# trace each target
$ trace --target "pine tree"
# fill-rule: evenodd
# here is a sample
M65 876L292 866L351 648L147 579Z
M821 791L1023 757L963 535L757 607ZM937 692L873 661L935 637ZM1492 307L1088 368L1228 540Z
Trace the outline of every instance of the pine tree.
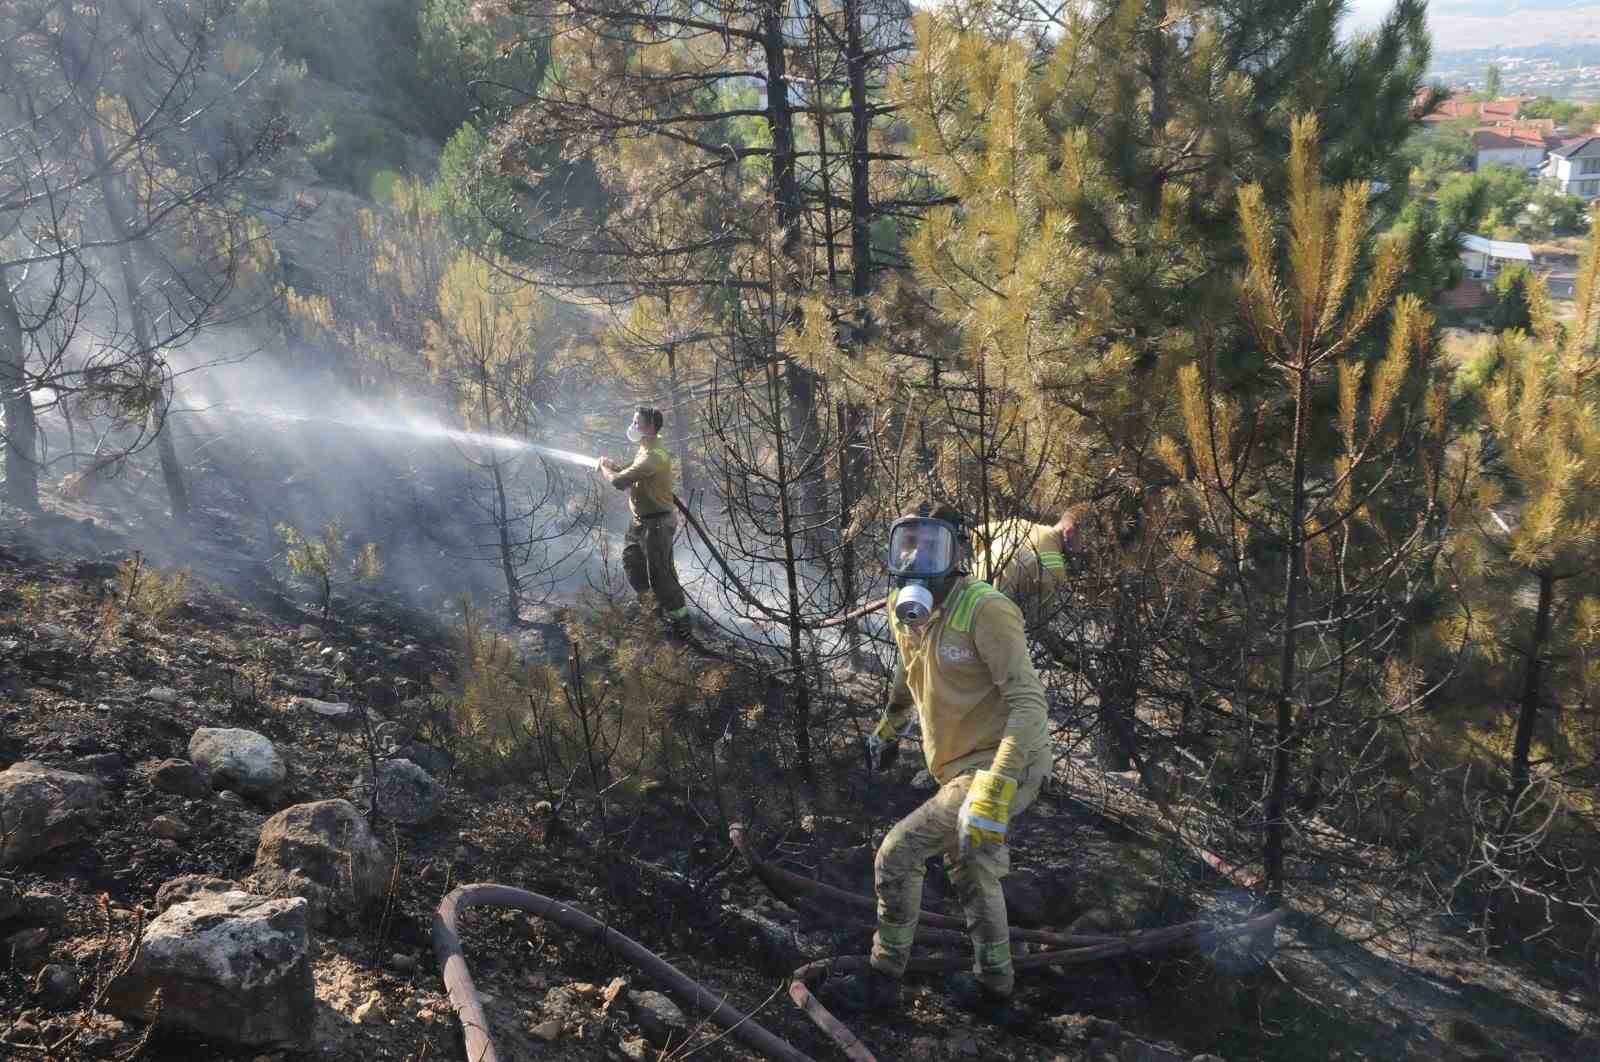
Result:
M1266 715L1273 727L1262 802L1252 813L1263 823L1264 886L1269 904L1282 904L1289 875L1289 850L1296 812L1315 811L1340 823L1359 813L1360 748L1383 744L1384 720L1400 717L1418 704L1416 665L1403 631L1405 616L1434 553L1445 409L1444 386L1429 376L1433 323L1416 296L1395 294L1405 264L1402 244L1385 240L1367 262L1364 222L1369 190L1360 182L1330 188L1321 178L1318 121L1307 115L1294 122L1283 237L1263 187L1249 184L1238 192L1240 230L1249 258L1236 290L1263 367L1249 390L1230 395L1218 350L1184 367L1178 378L1184 428L1181 440L1162 447L1170 469L1190 486L1200 537L1186 550L1193 570L1205 577L1238 629L1239 672L1227 698L1251 718ZM1387 317L1389 338L1381 355L1367 344L1366 334ZM1337 776L1327 771L1329 757L1339 757Z
M531 524L546 499L531 491L526 506L518 499L517 455L501 451L492 436L529 434L538 400L544 396L543 361L534 346L534 328L546 311L538 291L507 278L502 268L462 251L445 272L437 292L440 322L428 326L426 342L429 361L441 383L456 398L459 415L469 428L491 439L480 446L469 443L469 460L488 480L487 499L479 504L495 539L483 551L498 563L506 588L506 617L512 627L520 623L524 592L522 567L541 532Z
M1451 532L1449 559L1460 597L1440 627L1445 645L1468 647L1468 665L1453 689L1451 721L1472 744L1493 752L1505 783L1481 827L1485 835L1468 858L1467 876L1480 879L1492 894L1508 876L1525 873L1551 830L1551 812L1561 811L1593 820L1600 775L1595 769L1600 739L1593 712L1600 673L1593 651L1600 640L1600 565L1594 548L1600 525L1600 236L1591 236L1577 275L1573 317L1559 324L1537 277L1527 283L1533 330L1502 332L1489 356L1496 368L1481 392L1482 427L1462 440L1461 467L1471 486L1470 498ZM1550 845L1545 865L1554 872L1563 861Z

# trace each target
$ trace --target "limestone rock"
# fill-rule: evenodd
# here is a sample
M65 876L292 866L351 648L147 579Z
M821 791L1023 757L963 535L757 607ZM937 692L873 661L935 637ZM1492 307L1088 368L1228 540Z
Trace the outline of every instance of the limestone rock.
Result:
M341 729L359 725L360 714L350 703L326 701L312 696L295 696L290 703L292 708Z
M341 918L357 916L385 896L392 870L392 857L374 835L360 812L346 800L327 800L291 806L268 819L261 828L254 870L249 880L253 887L266 894L302 896L310 902L309 916L313 925L323 925Z
M204 895L172 906L149 923L135 965L109 987L108 1009L121 1016L147 1021L157 1018L154 996L160 991L159 1024L184 1030L199 1036L247 1046L308 1047L316 1007L307 923L308 905L300 898L271 899L236 891Z
M165 911L175 904L193 901L211 895L240 891L238 884L229 880L202 874L186 874L165 882L158 888L155 899L156 910L160 913Z
M404 824L417 824L427 822L438 816L444 797L443 787L419 765L405 758L379 761L377 779L377 805L379 813L387 819Z
M213 789L231 789L248 796L271 797L287 778L287 767L272 742L263 735L250 730L227 728L200 728L194 733L189 745L190 759L209 780Z
M0 772L0 821L7 825L0 837L0 867L22 865L54 849L75 843L100 822L106 792L100 782L88 776L49 768L32 761L21 761Z
M204 774L190 761L175 758L159 761L150 771L150 783L156 790L196 799L211 797L212 789Z

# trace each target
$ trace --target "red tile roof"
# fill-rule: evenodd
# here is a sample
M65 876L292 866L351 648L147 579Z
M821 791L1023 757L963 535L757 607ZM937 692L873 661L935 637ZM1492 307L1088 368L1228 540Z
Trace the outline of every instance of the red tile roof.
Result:
M1465 277L1456 287L1440 293L1437 300L1438 304L1445 308L1460 310L1469 310L1476 309L1486 304L1488 300L1484 284Z
M1508 124L1494 127L1481 127L1473 130L1471 136L1472 146L1478 150L1536 148L1546 148L1552 138L1552 131L1536 125Z
M1523 105L1535 97L1514 96L1485 101L1476 101L1460 99L1451 99L1443 101L1434 113L1424 118L1424 122L1441 122L1467 118L1480 118L1487 122L1517 119Z

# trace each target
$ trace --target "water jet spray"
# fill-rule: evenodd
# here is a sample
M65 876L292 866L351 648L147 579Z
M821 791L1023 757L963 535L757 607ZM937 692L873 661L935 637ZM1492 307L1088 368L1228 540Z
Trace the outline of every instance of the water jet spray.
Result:
M507 451L531 451L556 460L593 469L598 461L595 457L540 444L510 436L471 432L447 427L435 422L385 423L368 418L352 420L285 411L246 407L230 404L227 409L274 420L302 423L316 423L362 431L371 431L443 439L462 444Z

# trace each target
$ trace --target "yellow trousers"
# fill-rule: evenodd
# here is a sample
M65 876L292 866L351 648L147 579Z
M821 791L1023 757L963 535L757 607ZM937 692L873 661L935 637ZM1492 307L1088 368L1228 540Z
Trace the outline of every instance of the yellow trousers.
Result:
M1006 904L1000 881L1009 872L1009 845L988 845L970 848L964 859L959 852L957 818L974 776L967 771L943 785L936 794L894 826L878 850L875 862L875 887L878 900L878 924L870 960L874 968L893 977L902 976L910 957L921 905L926 859L942 852L964 909L968 931L974 946L974 973L984 985L1002 994L1010 994L1014 982ZM1020 813L1036 798L1050 763L1048 753L1043 750L1031 756L1009 808L1009 822L1014 825Z

